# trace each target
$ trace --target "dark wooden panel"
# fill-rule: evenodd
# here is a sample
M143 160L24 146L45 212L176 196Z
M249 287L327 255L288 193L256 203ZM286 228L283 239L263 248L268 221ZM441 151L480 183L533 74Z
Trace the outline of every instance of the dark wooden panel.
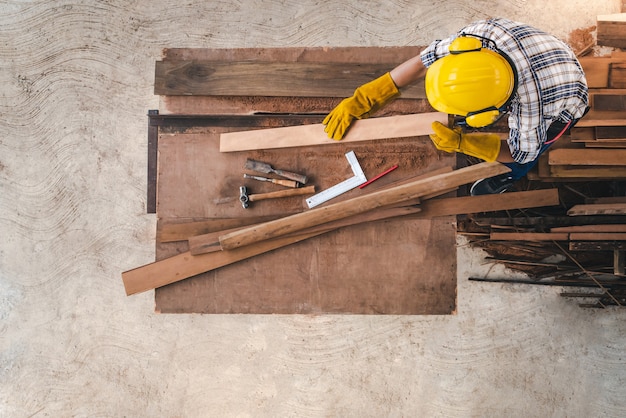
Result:
M154 92L158 95L201 95L224 96L265 96L288 97L344 97L351 96L355 88L380 76L394 67L391 63L376 64L279 62L244 61L238 62L193 61L178 61L166 60L156 62ZM422 82L403 91L402 97L411 98L425 98Z

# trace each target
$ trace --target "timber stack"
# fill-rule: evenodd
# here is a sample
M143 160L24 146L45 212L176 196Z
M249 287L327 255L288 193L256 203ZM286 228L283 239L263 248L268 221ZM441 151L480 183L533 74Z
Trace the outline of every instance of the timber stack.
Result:
M577 291L565 290L560 295L578 300L581 306L588 307L624 306L626 302L626 274L624 266L626 255L626 53L616 49L610 56L579 58L586 74L589 88L591 109L570 132L562 137L542 156L523 187L530 189L558 187L561 205L540 210L524 210L466 215L458 222L458 231L469 239L474 245L482 247L489 253L488 260L503 264L512 269L525 273L529 277L525 280L505 278L470 278L477 281L516 282L537 285L551 285L582 289ZM626 31L625 14L598 17L598 44L620 48L625 48Z

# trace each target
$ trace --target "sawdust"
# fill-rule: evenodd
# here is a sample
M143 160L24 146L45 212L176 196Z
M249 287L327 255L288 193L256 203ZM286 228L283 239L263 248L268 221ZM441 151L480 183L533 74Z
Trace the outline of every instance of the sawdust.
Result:
M596 25L584 28L576 29L571 32L568 37L567 41L571 48L573 49L577 56L585 55L586 53L590 52L595 44L595 37Z

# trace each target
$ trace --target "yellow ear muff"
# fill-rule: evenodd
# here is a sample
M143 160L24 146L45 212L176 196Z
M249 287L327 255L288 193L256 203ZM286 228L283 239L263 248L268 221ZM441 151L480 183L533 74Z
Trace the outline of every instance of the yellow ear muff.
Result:
M468 125L475 128L480 128L488 126L497 121L501 113L498 109L493 109L489 110L483 111L468 115L465 120Z
M449 50L451 54L458 54L466 52L480 51L482 47L482 43L479 39L472 37L464 36L460 36L453 40L449 46Z

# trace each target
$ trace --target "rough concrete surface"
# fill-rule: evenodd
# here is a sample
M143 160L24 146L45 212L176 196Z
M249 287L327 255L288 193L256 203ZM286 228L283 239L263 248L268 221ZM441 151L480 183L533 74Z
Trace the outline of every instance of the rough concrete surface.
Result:
M146 214L147 110L158 108L158 98L152 93L155 62L166 47L206 47L375 46L422 45L473 20L497 15L531 23L565 39L571 31L595 25L595 15L621 12L620 0L574 1L515 0L501 1L302 0L178 1L32 1L0 1L0 417L10 417L546 417L626 416L625 315L626 310L585 310L558 295L560 289L468 282L469 275L496 271L483 263L483 255L459 244L458 313L451 316L339 316L155 315L153 291L126 298L120 273L154 260L155 216Z

